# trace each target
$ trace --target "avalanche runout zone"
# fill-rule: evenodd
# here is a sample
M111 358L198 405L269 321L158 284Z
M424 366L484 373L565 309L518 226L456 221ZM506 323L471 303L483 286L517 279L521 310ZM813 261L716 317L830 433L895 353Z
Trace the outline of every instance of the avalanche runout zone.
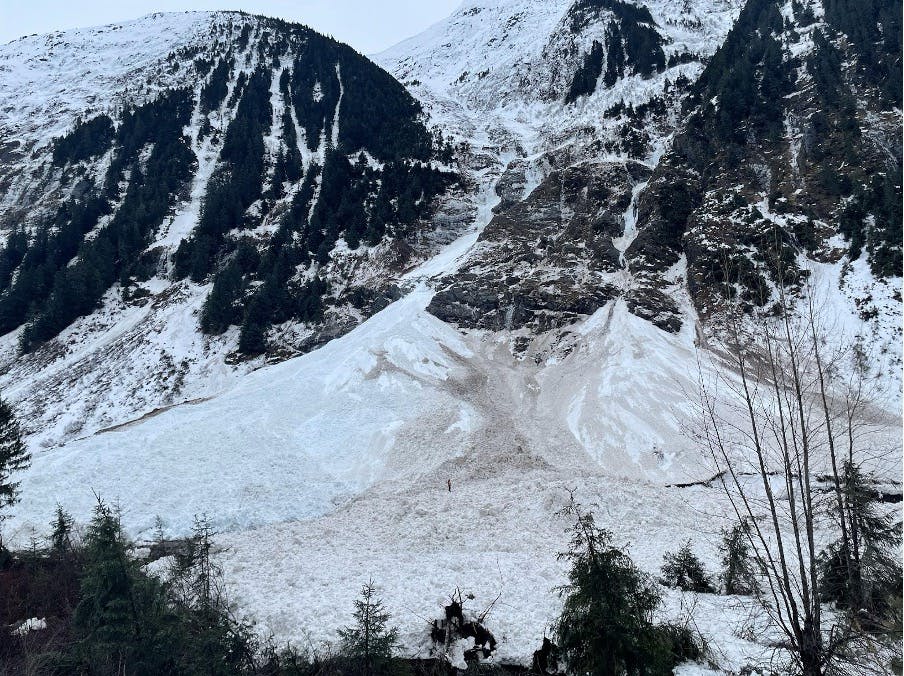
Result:
M60 430L72 426L62 446L35 447L33 467L23 475L22 499L3 531L14 542L27 542L60 503L84 523L98 494L122 506L123 525L139 540L150 538L158 515L169 537L186 536L196 514L206 514L219 532L217 557L232 601L263 635L313 649L338 640L337 628L347 624L361 584L372 577L394 619L406 654L425 656L432 650L429 620L439 616L456 588L473 595L465 609L479 614L492 606L484 622L499 642L494 661L528 663L561 607L555 588L564 582L564 564L555 557L567 544L560 511L573 493L645 570L657 573L664 553L689 538L712 573L717 570L720 529L731 524L731 509L719 488L700 484L715 472L699 442L697 391L724 373L716 351L710 353L684 280L686 259L669 269L663 291L682 320L665 331L631 312L634 274L624 256L636 233L636 204L671 137L677 106L655 120L643 163L605 146L619 136L620 122L600 114L621 100L642 106L680 75L693 78L728 30L741 4L722 0L696 4L686 24L673 20L681 4L666 0L645 2L669 40L666 53L698 55L648 79L632 75L567 107L548 94L562 84L607 24L594 23L578 36L563 32L571 1L483 0L467 3L449 20L375 58L420 97L432 121L466 147L465 167L474 188L471 223L444 234L454 241L397 280L405 295L349 332L306 355L254 370L222 363L235 329L220 339L201 337L194 327L208 286L160 287L161 296L145 307L125 307L110 293L104 302L108 315L89 318L64 336L73 343L93 341L48 372L27 363L5 391L16 399L41 386L58 393L30 404ZM573 295L606 287L605 298L550 325L487 324L460 330L429 309L456 279L467 292L505 280L521 285L542 266L512 267L512 238L534 234L520 217L569 171L586 183L613 189L610 207L588 209L575 226L586 237L573 249L536 254L532 242L518 243L525 260L538 255L551 276L585 272ZM693 606L695 624L714 647L720 670L735 671L771 657L770 636L752 604L745 599L688 595L668 590L661 618L679 619ZM811 262L814 278L843 334L861 327L856 301L837 289L840 276L862 297L875 283L863 261L852 266ZM900 388L894 385L871 412L868 443L892 450L877 469L892 481L901 476ZM196 224L204 179L213 171L216 152L202 144L190 202L169 222L157 244L175 246ZM132 357L168 349L184 404L148 390L160 373ZM169 18L180 34L153 38L166 51L202 31L191 19ZM552 235L576 213L565 201L538 237ZM309 151L293 113L305 166L322 158L328 145L325 130L318 151ZM115 402L139 392L152 414L132 420L134 411ZM81 432L89 401L103 411L93 427ZM550 72L550 53L571 55L560 71ZM897 280L876 294L892 309ZM2 353L12 360L15 335L3 338ZM712 673L703 667L685 666L679 674ZM604 249L605 270L587 247ZM154 20L147 19L136 31L154 34ZM463 667L463 643L449 657ZM339 104L331 131L337 144Z

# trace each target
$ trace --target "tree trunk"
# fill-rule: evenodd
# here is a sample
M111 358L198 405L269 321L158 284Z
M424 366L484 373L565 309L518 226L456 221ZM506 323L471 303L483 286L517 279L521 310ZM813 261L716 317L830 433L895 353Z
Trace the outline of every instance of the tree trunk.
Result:
M821 637L808 620L801 635L800 656L803 676L823 676L822 644Z

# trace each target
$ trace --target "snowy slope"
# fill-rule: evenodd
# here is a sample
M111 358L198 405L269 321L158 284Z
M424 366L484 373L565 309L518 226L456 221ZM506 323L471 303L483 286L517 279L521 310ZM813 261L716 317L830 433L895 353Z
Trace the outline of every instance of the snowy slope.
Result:
M96 112L98 108L112 110L124 104L146 99L181 82L178 72L163 67L170 52L203 42L213 27L227 24L231 19L229 13L186 12L154 14L129 22L21 38L0 46L0 128L8 138L27 137L39 147L65 132L77 118L89 111Z
M0 161L0 186L5 184L4 168L13 165L14 180L0 195L0 215L17 214L16 207L33 187L33 178L20 169L24 161L34 170L41 168L38 159L53 139L69 131L79 118L119 110L151 100L158 94L184 82L185 72L173 68L166 58L175 51L194 46L201 52L215 53L220 48L209 40L215 31L231 29L235 17L229 13L188 12L153 14L131 22L20 38L0 47L0 136L7 159L17 159L17 165ZM46 182L51 176L40 176Z
M223 363L226 340L200 338L193 326L206 289L154 279L156 298L143 307L125 307L111 294L107 313L76 324L63 335L68 352L51 371L22 359L2 378L6 393L48 426L33 437L34 466L23 476L23 501L3 530L22 543L41 531L58 501L84 522L98 494L122 506L124 523L135 537L150 537L159 515L169 536L186 535L196 514L206 513L219 531L226 582L238 609L280 640L318 648L346 621L359 585L373 576L402 632L405 651L426 655L427 625L457 586L476 595L468 607L480 613L498 597L486 623L500 641L498 660L528 661L560 606L553 588L563 582L563 568L554 555L565 545L564 522L555 515L572 489L646 570L656 573L663 553L693 536L699 554L715 569L718 536L730 513L718 488L674 486L709 479L715 473L698 439L695 398L700 378L716 380L718 339L707 342L686 290L681 262L670 271L674 298L685 321L674 334L632 314L621 296L561 330L536 335L455 329L425 310L447 277L456 273L483 248L480 237L504 195L522 201L554 171L587 160L624 164L624 153L600 151L625 123L602 115L614 102L646 103L682 74L692 79L703 67L697 60L646 79L634 76L567 107L561 102L561 88L605 24L575 36L564 30L569 1L485 0L467 3L448 20L376 58L420 96L435 123L468 147L462 158L474 187L472 217L463 235L398 280L405 296L340 338L309 354L275 364L254 363L237 369ZM685 597L669 593L664 615L676 619L695 603L698 627L715 642L718 667L730 672L769 656L757 619L741 599ZM712 54L729 28L740 2L645 1L668 40L667 53ZM872 293L892 322L898 281L877 292L866 269L841 263L814 266L814 285L845 335L860 331L857 299ZM869 442L890 450L878 468L890 480L900 477L900 380L881 374L885 396L872 412ZM669 141L679 96L651 132L644 161L652 168ZM631 187L614 246L623 254L631 242L641 182ZM179 16L163 21L185 40L215 17ZM197 217L194 199L160 237L169 246ZM160 349L177 365L170 377L181 384L155 391ZM606 283L630 287L630 270L607 273ZM6 336L2 350L12 362L16 336ZM514 349L521 338L530 344L526 353ZM845 273L847 294L836 282Z
M501 140L511 133L504 149L533 155L543 152L555 152L574 145L576 150L616 135L619 125L604 116L605 111L618 102L638 106L663 93L667 83L684 76L693 81L702 69L701 61L713 53L727 33L742 3L736 0L716 0L704 3L690 3L679 0L656 0L640 3L651 11L658 33L663 36L665 55L690 54L694 58L647 78L630 74L608 89L600 85L595 93L570 106L562 104L571 79L592 47L610 28L613 14L604 12L602 17L577 31L571 25L574 0L553 0L541 3L524 0L482 0L464 3L451 17L373 58L411 88L445 126L453 131L463 118Z
M718 487L667 488L662 481L708 479L714 472L694 437L695 352L692 333L674 337L631 315L621 303L609 306L578 328L571 353L542 365L514 361L507 345L490 335L462 335L423 311L431 292L422 286L348 335L311 354L257 371L225 394L37 455L23 482L23 501L6 532L24 542L59 502L86 520L97 493L122 506L124 523L137 537L149 537L160 515L168 535L186 534L196 514L207 513L223 535L221 561L233 602L267 634L302 645L333 641L360 584L371 577L377 580L412 655L429 651L425 619L440 615L445 598L459 587L476 595L468 607L480 613L499 596L487 623L501 641L497 660L527 661L560 607L553 588L564 581L555 553L565 546L564 521L555 516L573 489L645 569L656 573L663 553L690 537L705 560L715 561L719 530L728 524L730 509ZM743 600L718 598L702 600L694 618L703 632L719 644L721 667L735 669L765 653L762 646L732 637L756 618ZM670 619L680 618L695 598L672 594L663 612ZM887 414L874 441L893 446L893 416ZM899 453L883 468L889 477L900 474Z
M492 476L498 456L547 467L562 467L566 477L575 469L604 469L611 477L687 480L706 474L693 443L680 437L693 406L679 401L665 411L652 409L646 402L664 399L676 391L694 391L694 376L685 369L694 359L693 334L674 337L660 332L614 303L577 329L568 350L554 350L547 365L514 359L506 340L492 335L463 335L424 311L432 293L422 286L351 333L311 354L251 373L219 396L174 408L58 448L36 453L33 468L25 475L21 515L41 515L60 501L84 519L93 507L93 491L122 503L128 528L149 535L156 514L171 519L172 534L186 533L194 514L207 510L219 529L235 530L277 521L320 516L379 481L430 478L430 483L441 485L448 470Z
M23 476L23 501L6 532L25 542L60 502L85 521L98 494L122 506L124 523L136 537L150 537L159 515L169 536L187 533L196 514L206 513L220 532L221 560L232 599L263 634L315 648L334 640L359 585L373 576L401 629L405 651L423 656L429 652L425 619L441 615L444 600L458 587L475 595L468 607L480 613L497 598L487 624L501 641L497 661L527 661L560 607L553 588L565 580L555 553L565 547L564 521L556 516L572 489L645 569L655 574L664 553L691 537L703 559L714 562L720 529L728 525L730 510L719 487L673 487L674 482L707 479L715 472L696 436L697 357L707 382L717 379L707 355L695 351L693 330L671 335L630 314L619 300L575 328L572 345L554 350L543 363L514 359L506 337L484 333L461 334L424 311L432 293L421 281L436 268L428 264L412 276L415 290L349 334L312 353L247 375L227 393L36 455L32 469ZM737 637L759 621L745 601L731 598L698 599L671 593L662 617L680 620L696 604L695 623L718 647L720 668L735 669L766 654L766 647ZM878 411L869 444L901 449L893 413ZM900 449L879 468L893 478L900 472Z
M180 402L209 396L248 368L233 369L225 365L226 340L203 337L197 330L197 313L209 288L172 284L163 270L145 285L149 297L140 303L125 303L116 287L105 295L101 310L69 326L54 349L20 357L18 348L19 330L0 338L1 381L5 395L16 402L34 446L47 447L103 429ZM0 136L11 140L0 169L9 168L11 184L0 198L0 213L6 226L23 223L30 228L68 192L59 171L46 167L50 141L72 128L78 119L115 111L150 100L173 87L184 85L186 74L194 70L193 55L214 55L221 49L215 35L232 42L240 30L234 13L156 14L121 24L23 38L0 47ZM199 165L188 198L166 219L152 246L172 252L196 224L207 182L217 162L218 146L198 136L199 115L188 130ZM179 50L186 52L175 67L169 57ZM224 127L230 119L226 115L219 123Z

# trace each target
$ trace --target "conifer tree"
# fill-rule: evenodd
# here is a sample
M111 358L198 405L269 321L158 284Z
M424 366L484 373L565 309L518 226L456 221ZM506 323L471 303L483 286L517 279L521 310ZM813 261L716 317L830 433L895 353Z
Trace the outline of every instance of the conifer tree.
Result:
M63 559L72 551L72 536L73 521L72 517L58 503L54 518L50 523L51 530L50 543L51 549L56 558Z
M200 324L203 332L207 334L220 335L241 319L241 311L235 306L243 291L243 281L240 267L235 261L231 261L216 277L212 288L203 305Z
M349 662L353 672L362 676L376 676L391 673L393 651L398 643L398 630L389 626L390 615L385 609L381 599L377 598L373 580L363 586L360 598L355 601L354 624L338 631L343 642L342 654Z
M871 485L875 479L847 460L841 469L840 476L843 510L834 516L844 518L847 537L842 536L821 553L819 569L823 601L831 601L854 615L858 626L876 627L901 596L902 576L900 559L901 525L877 506L875 491Z
M719 549L722 554L722 581L724 593L728 595L751 595L755 590L756 586L755 573L748 540L750 536L750 527L746 519L729 529L725 529L722 533L722 542Z
M13 505L18 501L19 489L19 483L13 480L14 475L26 469L30 463L30 455L22 438L20 426L10 405L0 397L0 510Z
M687 540L680 548L676 554L666 552L664 556L664 563L661 569L663 577L662 581L666 586L699 593L714 593L715 591L706 574L701 561L694 553L691 548L691 541Z
M592 513L585 512L573 501L561 514L575 517L575 524L570 528L571 542L568 551L559 556L571 563L568 584L558 589L564 600L562 613L556 624L557 643L570 673L594 676L609 676L615 674L630 676L671 674L674 660L666 633L652 624L653 613L661 601L660 594L652 580L638 569L627 554L611 544L612 534L596 526Z
M91 670L77 673L106 674L138 674L171 673L169 661L173 651L165 647L166 638L162 630L167 622L165 598L161 585L156 579L143 575L137 563L129 555L129 543L124 535L118 515L99 499L87 531L84 551L85 565L81 580L81 597L73 615L73 627L77 640L75 651L78 661Z

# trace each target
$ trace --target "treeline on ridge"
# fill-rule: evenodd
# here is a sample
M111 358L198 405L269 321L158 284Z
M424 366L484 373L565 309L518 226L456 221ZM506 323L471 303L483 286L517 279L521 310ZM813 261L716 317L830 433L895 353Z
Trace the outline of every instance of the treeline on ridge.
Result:
M0 332L6 333L27 322L19 343L23 351L30 351L37 344L53 337L77 318L92 312L110 286L133 275L150 277L141 254L193 172L195 157L182 131L191 116L192 96L189 90L174 90L154 101L125 112L113 138L114 154L102 185L86 180L70 201L63 203L52 218L42 221L30 239L22 226L9 238L0 256L0 282L4 283L0 297ZM81 123L53 149L62 162L68 163L103 152L108 124L103 117ZM139 153L150 144L154 145L143 168L140 164ZM124 179L128 183L123 194L120 184Z
M431 161L442 154L421 119L420 104L388 74L350 48L299 26L261 19L264 30L255 32L249 21L221 58L209 60L188 51L179 58L195 58L196 73L205 78L196 95L189 89L172 90L155 100L124 112L118 121L104 113L78 122L72 131L52 143L52 162L72 188L70 197L34 227L15 226L0 252L0 334L25 325L19 345L25 353L58 334L76 319L95 311L105 293L118 281L125 289L164 270L159 252L147 251L154 234L185 190L196 166L191 140L182 135L195 110L201 113L199 139L218 134L207 115L225 106L235 113L220 141L220 157L204 196L199 222L192 235L181 243L173 261L176 277L215 282L201 322L205 332L218 333L235 324L245 326L242 351L250 355L263 351L266 328L291 318L306 321L319 319L328 286L314 269L326 263L340 238L352 249L381 242L385 237L405 237L428 212L435 197L457 180L457 175L436 169ZM262 244L241 232L258 227L280 200L287 200L276 222L276 232ZM92 178L89 165L110 151L111 163L102 178ZM281 141L276 157L269 156L264 140L277 127ZM276 76L284 110L277 120L270 100ZM260 65L250 72L239 68L256 51ZM303 152L320 152L321 161L304 163Z

